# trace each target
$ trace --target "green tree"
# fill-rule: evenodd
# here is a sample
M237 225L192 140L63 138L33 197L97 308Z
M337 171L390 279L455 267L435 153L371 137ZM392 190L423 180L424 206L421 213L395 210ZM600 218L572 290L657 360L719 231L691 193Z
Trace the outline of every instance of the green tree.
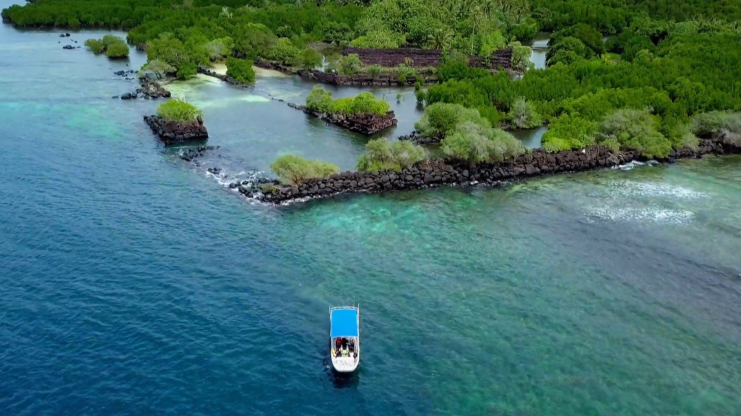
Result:
M645 111L628 109L622 109L606 116L600 125L599 130L601 140L614 139L625 149L637 150L647 157L666 157L671 149L671 142L658 131L659 119Z
M524 153L525 149L521 142L508 133L501 130L488 128L470 121L466 121L460 125L448 136L442 142L442 151L451 158L467 162L471 166L484 162L498 162Z
M308 48L302 51L297 57L293 65L303 68L308 69L313 69L322 65L323 59L321 54L314 49Z
M105 46L101 40L97 39L87 39L84 44L87 47L95 54L99 54L104 52L106 47Z
M519 97L512 105L508 117L511 122L516 128L525 129L533 128L542 125L543 121L542 117L536 110L533 104L526 101L525 97Z
M479 125L485 128L490 128L490 124L487 119L482 118L478 110L466 108L458 104L436 103L426 107L423 116L415 125L415 129L419 131L424 137L441 138L446 137L464 123L469 122Z
M398 172L422 160L426 157L426 153L424 149L408 141L397 141L392 144L385 138L371 140L367 143L365 153L361 155L358 161L357 168L360 171L380 171L389 170Z
M284 38L279 38L274 46L273 46L265 52L265 57L270 60L285 64L289 64L295 60L299 53L299 49L293 45L290 39Z
M253 62L249 60L245 60L234 58L228 58L226 63L227 71L227 75L244 84L251 84L255 82L255 72L253 68Z
M124 43L114 43L106 46L106 56L113 59L128 58L129 52L129 47Z

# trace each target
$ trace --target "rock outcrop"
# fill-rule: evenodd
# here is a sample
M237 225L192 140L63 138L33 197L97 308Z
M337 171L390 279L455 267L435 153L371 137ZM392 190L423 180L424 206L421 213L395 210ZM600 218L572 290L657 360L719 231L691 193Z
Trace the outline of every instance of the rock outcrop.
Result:
M274 185L269 187L255 197L265 202L278 204L298 200L327 197L341 194L356 193L377 193L386 191L420 189L444 186L462 186L480 184L493 187L502 186L510 182L545 175L607 168L647 159L634 151L614 153L604 146L593 146L583 150L548 153L541 149L535 149L531 152L503 162L490 164L481 164L474 167L455 162L435 159L422 161L411 167L398 172L346 172L321 179L312 179L298 186ZM703 139L697 149L685 148L673 151L665 162L671 162L676 158L696 158L709 154L741 154L741 141L735 141L734 137L721 137L714 139Z
M142 94L146 97L154 99L159 98L167 98L171 97L171 93L163 87L156 81L151 80L147 78L140 78L140 90L136 91Z
M395 117L394 111L389 111L384 115L372 113L356 114L349 115L318 112L296 104L288 103L290 107L300 110L307 114L318 118L328 123L359 133L366 135L372 135L388 128L396 125L398 121Z
M151 129L166 145L183 144L191 141L204 140L208 138L208 133L200 116L196 121L188 122L168 121L160 116L153 115L151 116L144 116L144 121L148 124Z

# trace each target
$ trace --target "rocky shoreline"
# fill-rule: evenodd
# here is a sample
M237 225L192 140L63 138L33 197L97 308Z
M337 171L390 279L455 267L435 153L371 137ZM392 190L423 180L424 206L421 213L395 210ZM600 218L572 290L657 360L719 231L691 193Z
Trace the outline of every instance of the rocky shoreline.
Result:
M248 84L244 84L227 75L221 74L204 67L200 66L197 68L197 72L201 74L219 79L227 83L238 87L245 88L251 87L254 85Z
M376 193L399 190L423 189L444 186L461 186L482 185L490 187L500 187L512 182L545 175L596 170L614 167L636 161L647 161L645 157L634 151L613 153L610 149L597 145L582 150L548 153L541 149L535 149L530 153L498 163L477 165L473 167L453 161L433 159L423 161L400 172L346 172L321 179L311 179L298 186L288 186L273 182L268 186L250 188L240 185L239 191L244 195L270 204L284 204L312 199L325 198L343 194L364 193ZM699 158L705 155L741 154L741 140L737 137L722 136L714 139L702 139L697 149L684 148L672 151L669 157L661 162L671 163L678 158Z
M155 115L145 116L143 118L155 135L167 145L183 144L194 141L205 140L208 138L208 133L203 121L200 117L195 121L189 122L167 121L162 117Z
M394 111L389 111L384 115L368 113L347 115L343 114L323 113L309 109L304 106L291 103L287 103L289 107L302 111L306 114L320 119L328 123L365 135L372 135L396 125L398 121L395 117Z
M258 60L253 63L258 68L273 70L293 75L297 75L309 80L329 85L340 86L379 86L383 87L400 86L413 86L417 81L416 77L409 76L401 83L397 77L386 74L374 76L366 74L345 75L317 70L301 69L297 70L285 65L265 61ZM421 74L422 76L424 85L429 85L437 83L438 79L435 74Z

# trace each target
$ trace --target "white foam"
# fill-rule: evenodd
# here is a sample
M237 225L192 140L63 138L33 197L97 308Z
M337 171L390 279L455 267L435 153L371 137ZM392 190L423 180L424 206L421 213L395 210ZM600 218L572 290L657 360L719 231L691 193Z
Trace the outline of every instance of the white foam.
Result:
M616 197L628 198L643 197L670 197L676 199L696 199L707 198L711 196L710 194L679 185L674 185L657 182L642 182L627 180L608 181L606 184L609 188L610 195Z
M636 208L630 207L618 208L606 206L602 207L593 207L586 210L586 216L617 222L646 222L670 224L683 225L688 224L695 218L695 214L690 211L659 208Z

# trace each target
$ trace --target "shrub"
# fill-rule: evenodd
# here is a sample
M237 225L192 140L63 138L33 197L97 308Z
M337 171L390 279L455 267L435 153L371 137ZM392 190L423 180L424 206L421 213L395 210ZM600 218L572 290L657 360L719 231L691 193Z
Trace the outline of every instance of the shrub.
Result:
M508 117L515 127L523 129L533 128L542 125L543 120L539 113L535 109L532 103L527 102L524 97L518 98L512 105Z
M426 157L426 153L424 149L408 141L397 141L392 144L385 138L372 140L367 143L365 153L361 155L358 161L357 168L360 171L381 171L386 170L399 171L411 166L415 163L422 160Z
M102 39L101 38L102 43L106 46L109 46L118 43L125 43L124 39L120 37L112 35L104 35Z
M255 82L255 73L253 69L253 62L249 60L245 60L229 57L226 62L227 70L227 75L242 83L250 84Z
M323 162L304 158L296 155L287 154L277 158L270 166L273 171L279 176L281 182L292 185L297 185L311 178L323 178L335 173L339 173L339 167L333 164Z
M98 39L87 39L84 44L87 47L94 53L97 54L103 53L105 50L106 45L104 45L102 41Z
M350 46L361 48L372 48L376 49L393 48L397 48L407 41L404 36L385 29L369 31L364 35L357 38L350 42Z
M436 103L426 107L424 114L420 120L415 124L415 129L419 131L424 137L433 137L442 138L463 123L469 121L487 128L490 128L490 123L480 115L479 110L466 108L459 104Z
M364 114L371 113L384 115L390 110L390 104L385 101L385 100L377 98L370 92L363 92L354 97L352 102L351 113L354 114Z
M362 62L360 59L358 54L350 54L343 57L341 61L341 73L348 75L352 75L358 73L362 67Z
M699 114L694 117L692 121L692 130L697 136L704 137L711 137L717 135L722 130L728 130L735 133L741 133L741 113L731 113L725 112L714 111L706 113Z
M319 52L314 49L307 48L300 53L295 60L294 65L302 68L309 69L313 69L317 67L322 65L323 60L322 56Z
M265 57L270 60L279 62L285 64L291 64L299 54L299 49L293 45L290 39L286 38L279 38L275 45L268 49L265 53Z
M331 111L333 103L332 93L326 90L319 85L315 85L307 97L305 104L308 109L324 113L327 113Z
M165 119L169 121L189 122L196 120L198 116L202 116L202 112L193 105L182 100L174 99L170 99L158 105L157 113Z
M376 64L369 67L369 74L374 77L376 77L380 75L382 70L382 67L381 66Z
M189 62L187 63L181 64L178 70L176 75L178 79L185 80L191 78L197 74L197 69L194 63Z
M127 58L129 54L129 48L127 44L123 43L114 43L107 46L105 52L107 57L116 59L119 58Z
M155 59L148 62L142 66L139 73L139 77L143 77L146 71L153 71L158 78L162 78L168 75L176 74L177 70L176 68L159 59Z
M384 100L376 97L370 92L361 93L354 97L346 97L333 100L331 92L327 91L319 85L313 87L306 100L306 107L311 110L326 113L357 114L362 114L373 113L383 115L387 113L391 105Z
M215 61L231 55L234 43L231 37L225 37L223 38L215 39L205 44L205 48L209 56L209 60Z
M508 45L513 48L512 56L511 60L513 69L519 71L524 71L529 68L533 65L530 59L532 53L532 49L527 46L523 46L520 42L512 42Z
M551 121L547 132L542 136L542 144L544 149L551 152L574 149L581 149L586 147L595 143L595 135L597 128L596 123L590 121L575 115L564 114Z
M599 129L602 140L615 139L620 144L621 148L637 150L647 157L666 157L671 150L671 142L658 131L659 119L646 111L629 109L622 109L604 117Z
M482 162L498 162L524 153L526 150L520 141L510 134L500 129L491 129L467 120L459 126L448 136L442 142L442 150L448 156L454 159L468 162L471 167Z

